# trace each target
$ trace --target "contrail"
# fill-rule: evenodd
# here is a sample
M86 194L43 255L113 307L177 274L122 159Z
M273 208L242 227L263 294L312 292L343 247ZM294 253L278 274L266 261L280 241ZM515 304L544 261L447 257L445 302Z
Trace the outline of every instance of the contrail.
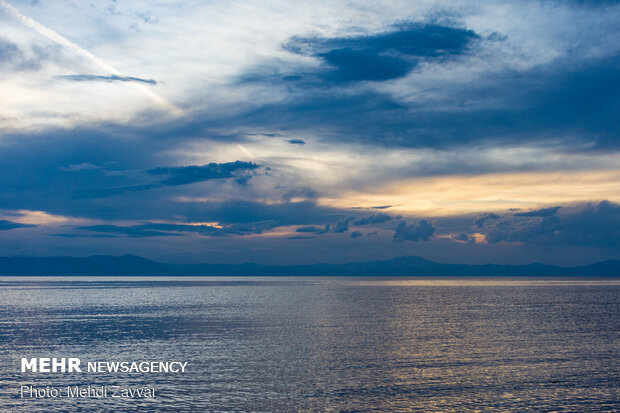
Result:
M246 148L240 144L237 144L237 146L243 153L252 158L255 158L255 156Z
M43 25L31 18L23 14L16 8L2 0L0 0L0 6L21 23L60 45L69 49L93 63L110 74L116 76L125 77L127 76L91 53L49 28ZM151 98L160 106L164 108L176 116L183 114L181 110L142 84L131 84L131 86L139 90Z

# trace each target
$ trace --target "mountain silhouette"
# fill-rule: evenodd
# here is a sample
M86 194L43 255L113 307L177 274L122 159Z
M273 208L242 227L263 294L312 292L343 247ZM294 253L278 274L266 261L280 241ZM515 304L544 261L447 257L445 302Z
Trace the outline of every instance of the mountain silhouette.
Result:
M170 276L236 276L469 276L560 276L613 277L620 276L620 260L608 260L585 266L564 267L534 263L525 265L501 265L489 264L483 265L443 264L431 261L415 256L405 256L387 260L333 264L288 265L230 264L171 264L161 263L130 254L120 256L98 255L87 257L0 257L0 275L5 276Z

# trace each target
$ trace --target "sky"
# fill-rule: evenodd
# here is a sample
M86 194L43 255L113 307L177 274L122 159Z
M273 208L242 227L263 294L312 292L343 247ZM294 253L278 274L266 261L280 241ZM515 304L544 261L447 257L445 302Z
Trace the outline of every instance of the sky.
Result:
M130 253L163 262L297 264L381 260L410 254L445 263L474 263L583 265L620 256L620 3L609 1L335 1L319 4L310 1L0 0L0 256L81 256Z

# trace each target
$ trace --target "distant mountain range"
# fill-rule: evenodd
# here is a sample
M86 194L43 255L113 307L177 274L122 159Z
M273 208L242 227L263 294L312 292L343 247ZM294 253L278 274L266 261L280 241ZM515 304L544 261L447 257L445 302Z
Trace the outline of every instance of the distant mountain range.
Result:
M27 275L32 276L60 276L64 275L79 276L217 276L379 276L573 276L596 277L620 277L620 260L613 260L598 262L587 266L565 267L539 264L517 265L497 265L491 264L479 265L442 264L414 256L405 256L387 260L338 264L321 264L282 266L251 264L168 264L156 262L137 256L128 254L121 256L109 256L101 255L86 257L0 257L0 275L5 276Z

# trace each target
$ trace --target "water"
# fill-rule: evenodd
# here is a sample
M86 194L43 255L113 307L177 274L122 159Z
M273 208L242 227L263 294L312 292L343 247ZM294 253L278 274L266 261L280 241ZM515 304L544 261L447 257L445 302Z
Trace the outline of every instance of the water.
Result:
M114 411L228 411L283 412L306 411L328 412L377 411L619 411L620 355L620 280L538 279L487 279L273 278L25 278L0 278L0 411L86 411L106 409ZM105 373L61 374L19 372L20 357L69 356L88 361L188 361L186 374ZM19 386L28 384L58 387L69 385L115 385L156 387L155 399L20 399Z

